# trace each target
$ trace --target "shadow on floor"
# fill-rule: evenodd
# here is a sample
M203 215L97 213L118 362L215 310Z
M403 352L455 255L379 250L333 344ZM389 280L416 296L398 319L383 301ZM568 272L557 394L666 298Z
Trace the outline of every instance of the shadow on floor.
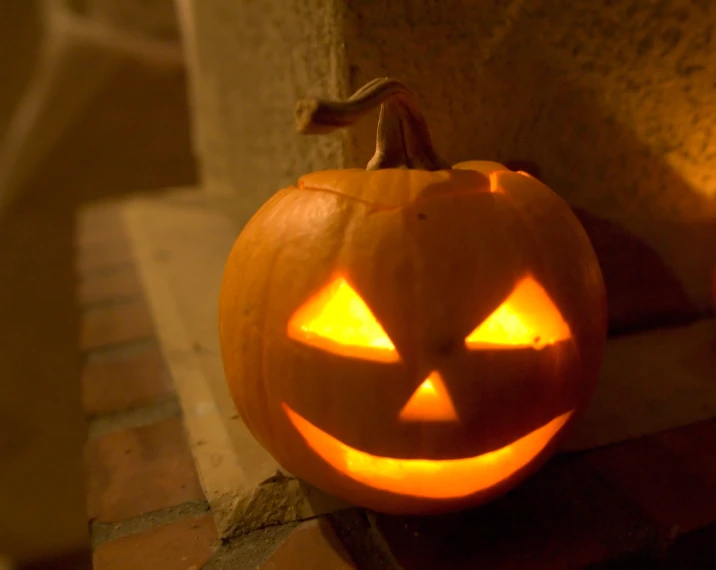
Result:
M48 559L43 559L21 565L15 570L92 570L92 556L90 550L82 550L77 552L64 555Z

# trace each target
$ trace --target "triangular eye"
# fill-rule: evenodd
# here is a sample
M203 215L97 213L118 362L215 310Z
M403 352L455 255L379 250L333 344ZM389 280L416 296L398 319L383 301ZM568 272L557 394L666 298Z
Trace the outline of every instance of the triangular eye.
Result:
M539 349L557 342L571 338L571 332L568 325L542 286L531 277L524 277L507 299L465 339L466 346L471 350L528 347Z
M290 338L338 355L384 362L398 362L400 358L391 340L363 300L343 277L337 277L297 310L288 323L287 333Z

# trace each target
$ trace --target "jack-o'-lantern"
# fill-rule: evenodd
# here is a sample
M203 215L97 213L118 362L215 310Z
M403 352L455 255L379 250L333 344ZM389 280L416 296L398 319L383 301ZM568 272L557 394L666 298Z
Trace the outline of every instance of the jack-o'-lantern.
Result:
M598 262L587 236L566 203L539 180L492 162L466 162L450 167L437 157L424 121L407 89L396 80L374 80L344 102L308 101L296 106L300 133L320 133L348 125L369 110L381 104L377 151L367 168L316 172L299 178L297 185L279 191L255 214L238 237L226 265L219 306L220 341L227 380L237 408L250 431L286 470L318 487L361 506L393 513L433 513L476 505L499 496L536 470L555 449L555 444L589 401L596 383L606 336L606 299Z

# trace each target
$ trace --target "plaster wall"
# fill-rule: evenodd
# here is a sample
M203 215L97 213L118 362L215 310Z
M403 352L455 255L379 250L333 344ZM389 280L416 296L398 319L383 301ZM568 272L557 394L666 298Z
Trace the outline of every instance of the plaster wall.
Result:
M343 136L301 138L294 135L292 111L296 100L307 95L338 97L345 95L347 67L343 51L342 24L337 0L272 0L237 2L233 0L177 0L177 4L189 69L190 93L194 106L194 143L205 183L210 191L232 197L228 206L238 223L243 224L259 205L279 188L293 183L298 173L345 164Z

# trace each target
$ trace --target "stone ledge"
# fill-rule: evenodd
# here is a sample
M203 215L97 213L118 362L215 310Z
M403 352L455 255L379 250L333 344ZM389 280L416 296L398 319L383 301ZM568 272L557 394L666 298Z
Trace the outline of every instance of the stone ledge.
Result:
M236 414L224 380L216 331L216 305L223 266L238 231L205 194L195 189L178 189L158 197L133 199L123 207L123 214L131 239L150 310L182 405L191 447L204 488L222 537L240 535L268 525L300 520L347 507L344 503L308 487L280 469L274 460L256 443ZM716 335L716 319L706 319L689 326L646 332L609 340L599 391L584 419L564 445L565 450L576 451L599 447L716 416L716 388L711 379L715 364L712 344Z

